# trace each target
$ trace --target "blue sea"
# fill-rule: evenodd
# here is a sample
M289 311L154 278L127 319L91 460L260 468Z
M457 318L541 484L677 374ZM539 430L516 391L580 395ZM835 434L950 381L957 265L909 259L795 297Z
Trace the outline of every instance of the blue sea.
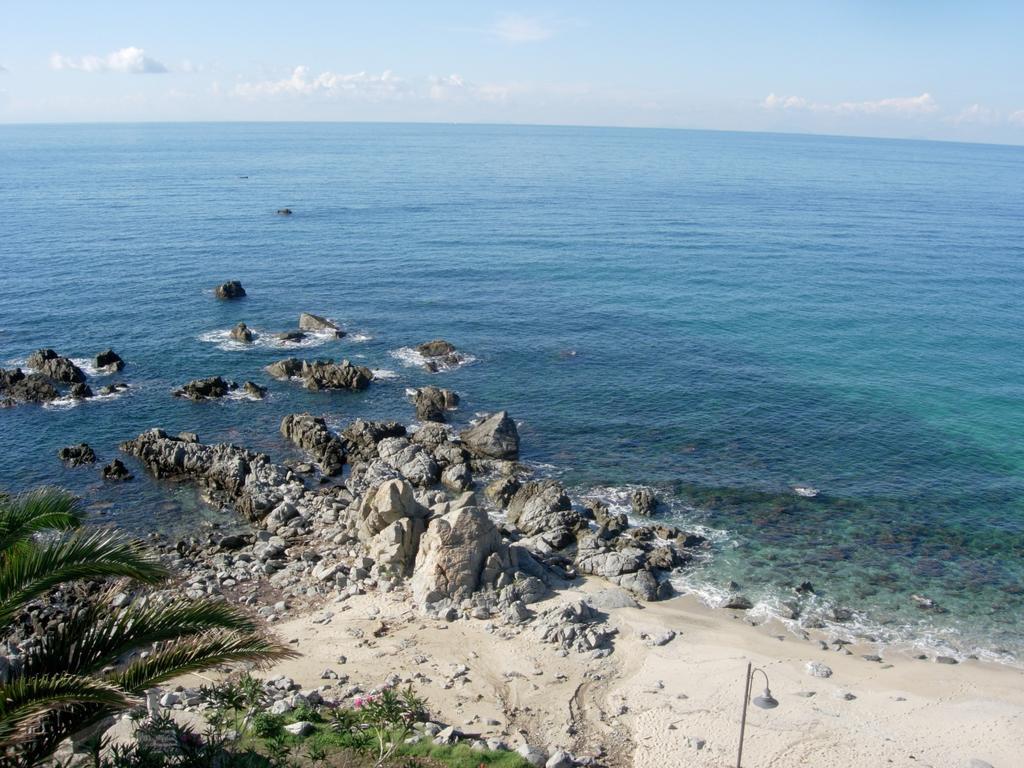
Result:
M152 481L129 459L137 479L125 485L103 485L97 468L66 469L55 454L64 445L87 440L105 462L118 456L117 443L155 426L252 446L284 461L297 455L277 434L282 415L308 409L338 426L355 417L413 419L405 389L433 382L461 393L460 424L485 411L507 408L520 424L524 460L584 496L623 502L633 484L657 487L668 518L712 535L712 553L679 582L714 603L734 582L766 612L808 580L827 619L830 606L853 611L843 626L879 640L1011 660L1024 645L1024 148L829 137L633 129L357 124L0 126L0 366L20 365L39 346L84 360L111 346L129 363L123 373L91 382L126 381L130 393L75 405L23 406L0 411L0 487L13 491L57 483L85 496L93 518L142 533L193 531L202 520L231 524L231 514L206 506L190 487ZM351 359L378 372L366 392L311 393L268 378L262 366L288 355ZM317 337L298 350L232 345L225 334L238 321L265 332L293 329L302 310L336 318L350 333L340 342ZM268 400L192 403L171 397L174 386L216 374L269 385ZM407 348L441 336L475 358L459 369L431 376L416 365ZM213 285L239 279L250 295L237 303L214 300ZM914 594L935 600L946 612L920 609ZM818 489L814 499L797 495L795 486Z

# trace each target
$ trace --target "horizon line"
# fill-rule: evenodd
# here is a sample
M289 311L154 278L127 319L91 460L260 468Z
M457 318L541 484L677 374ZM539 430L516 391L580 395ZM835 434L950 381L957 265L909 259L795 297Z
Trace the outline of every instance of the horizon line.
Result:
M773 131L672 126L638 126L606 124L456 121L427 120L221 120L152 120L78 121L0 122L0 128L17 127L128 126L181 125L384 125L496 127L534 128L571 128L617 130L700 132L824 138L927 143L954 144L1019 149L1024 148L1024 142L1018 144L938 138L879 136L874 135L788 131Z

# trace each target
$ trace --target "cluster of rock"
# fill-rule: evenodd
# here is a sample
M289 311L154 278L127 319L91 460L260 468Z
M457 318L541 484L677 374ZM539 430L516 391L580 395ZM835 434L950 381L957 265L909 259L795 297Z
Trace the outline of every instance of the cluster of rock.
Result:
M20 403L34 403L41 404L55 400L64 395L78 400L95 397L93 389L88 385L86 373L69 358L60 355L53 349L46 348L35 351L28 359L27 366L33 370L27 374L20 369L0 369L0 407L10 407ZM109 373L123 370L125 363L116 353L108 349L95 357L95 365L98 372ZM128 389L127 384L115 383L100 388L100 394L110 394Z
M430 421L442 423L446 421L445 411L455 409L459 403L459 395L453 391L432 386L428 386L413 390L412 399L415 406L417 419L424 421Z
M294 358L287 358L267 366L266 371L276 379L282 380L301 379L305 388L312 390L347 389L352 390L364 390L373 379L373 373L367 367L354 365L347 360L337 363L330 360L321 360L307 361Z
M338 339L343 337L347 334L335 323L324 317L309 313L300 313L298 330L291 330L277 333L273 336L279 341L287 343L296 343L304 341L309 333L329 333ZM250 328L243 322L238 322L229 334L230 339L238 343L249 344L254 343L258 337L257 333Z
M174 396L197 401L222 398L240 389L249 397L255 399L262 399L266 394L266 388L251 381L247 381L240 387L236 382L225 379L219 376L202 379L196 379L173 391Z
M461 353L448 341L441 339L437 339L417 345L416 350L424 360L423 366L426 371L433 373L458 367L466 360L465 356Z

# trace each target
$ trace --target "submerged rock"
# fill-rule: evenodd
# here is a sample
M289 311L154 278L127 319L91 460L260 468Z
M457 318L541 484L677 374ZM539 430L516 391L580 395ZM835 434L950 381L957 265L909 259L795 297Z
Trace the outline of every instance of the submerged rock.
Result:
M337 338L345 337L345 333L338 325L324 317L317 315L304 312L300 314L298 326L301 330L310 331L332 331Z
M133 479L133 475L129 471L120 459L114 459L111 463L103 467L102 472L102 476L104 480L119 482L124 482Z
M518 457L519 449L519 437L516 425L505 410L489 416L479 423L461 433L460 437L470 453L477 457L497 459L514 459Z
M239 281L235 280L231 280L216 287L214 291L215 295L218 299L235 299L243 297L247 295L245 290Z
M58 451L58 458L62 461L70 466L74 467L96 462L96 456L92 448L86 443L82 443L74 446L69 446L62 448Z
M194 380L173 392L173 396L186 398L196 401L221 398L228 394L231 390L237 389L237 385L224 379L219 376Z
M325 475L337 475L341 473L345 462L345 452L343 442L327 428L325 420L307 413L285 415L280 428L281 434L314 458Z
M59 355L52 349L39 349L28 358L28 365L39 373L55 381L69 384L85 382L86 378L85 373L69 359Z
M125 363L123 359L110 348L100 353L95 357L94 364L97 369L109 372L115 372L123 370Z
M230 331L230 338L235 341L241 343L252 343L255 339L255 335L244 322L240 322Z
M277 215L288 216L292 215L293 211L289 208L285 208L277 209L276 212Z

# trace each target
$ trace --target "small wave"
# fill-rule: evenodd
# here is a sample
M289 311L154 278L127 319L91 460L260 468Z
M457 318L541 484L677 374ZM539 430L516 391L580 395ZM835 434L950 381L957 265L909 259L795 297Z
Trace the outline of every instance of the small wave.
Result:
M223 400L240 401L261 401L269 399L271 395L267 394L261 397L249 394L241 387L235 390L230 391L224 396Z
M96 394L92 397L88 398L77 398L69 396L63 396L47 402L41 406L47 410L67 410L85 404L110 402L128 394L131 390L124 390L107 394Z
M355 332L347 335L345 338L354 343L363 343L371 341L374 338L371 334L363 332Z
M399 374L395 371L388 369L371 369L374 379L383 381L399 379Z
M78 367L89 377L100 377L113 375L120 372L110 368L96 368L94 358L70 358L73 363Z
M221 351L247 351L255 348L289 350L318 347L338 339L333 331L304 331L305 338L298 341L287 341L277 338L275 333L259 331L258 329L249 328L255 335L253 342L240 342L231 338L231 329L213 330L201 334L197 337L200 342L216 344Z
M819 495L819 490L813 487L804 485L793 486L792 490L798 495L805 498L813 498Z
M453 353L458 362L453 364L445 362L445 358L428 358L412 347L402 347L390 352L391 356L401 362L407 367L424 367L428 362L435 364L438 372L451 371L471 364L477 361L476 357L468 353L458 352Z

